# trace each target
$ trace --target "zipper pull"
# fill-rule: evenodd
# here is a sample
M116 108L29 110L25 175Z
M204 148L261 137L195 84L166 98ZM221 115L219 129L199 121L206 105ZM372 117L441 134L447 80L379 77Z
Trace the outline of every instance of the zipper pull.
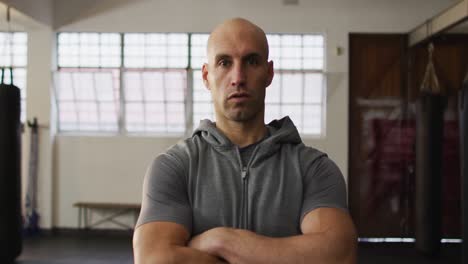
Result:
M247 175L247 168L245 167L243 167L241 171L242 180L243 179L245 179Z

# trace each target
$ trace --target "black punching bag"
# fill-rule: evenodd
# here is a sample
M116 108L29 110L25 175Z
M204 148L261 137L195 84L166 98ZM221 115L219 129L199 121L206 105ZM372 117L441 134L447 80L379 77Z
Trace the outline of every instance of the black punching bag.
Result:
M20 138L21 133L20 118L20 92L19 88L13 85L8 85L3 83L3 71L2 69L0 89L0 263L10 263L21 254L22 246L22 225L21 208L20 157L21 159L20 150L21 145Z
M442 222L442 165L443 133L444 124L443 119L443 115L445 107L445 98L442 94L432 60L432 55L434 48L430 44L429 51L429 61L421 88L421 92L417 102L416 125L416 177L415 181L416 185L415 196L415 229L416 247L419 251L428 255L437 255L440 249Z
M416 192L415 196L416 200L415 214L416 222L415 226L416 248L420 251L429 255L436 255L439 253L441 237L442 205L442 157L443 135L443 116L445 101L443 96L431 94L423 94L417 103L416 135Z
M460 149L461 151L460 155L461 173L461 180L462 208L462 237L463 241L462 248L462 263L468 263L468 141L467 137L468 129L468 73L467 73L461 90L459 93L459 108L460 116L459 120L460 124L460 139L461 145Z

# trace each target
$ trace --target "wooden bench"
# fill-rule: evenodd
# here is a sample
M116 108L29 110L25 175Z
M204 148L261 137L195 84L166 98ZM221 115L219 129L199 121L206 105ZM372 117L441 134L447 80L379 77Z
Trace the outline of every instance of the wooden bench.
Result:
M91 229L91 228L107 222L115 224L123 228L132 230L135 225L141 208L140 204L111 203L84 202L76 202L73 206L78 208L78 228L81 229ZM133 215L133 225L123 223L117 219L121 216L131 214ZM93 222L91 214L94 212L101 215L101 219ZM101 213L104 211L110 211L112 214L105 216Z

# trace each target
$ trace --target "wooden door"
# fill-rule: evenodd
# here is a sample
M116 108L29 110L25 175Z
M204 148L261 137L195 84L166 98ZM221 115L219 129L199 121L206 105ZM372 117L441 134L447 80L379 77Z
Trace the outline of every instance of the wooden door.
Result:
M406 35L400 34L351 34L349 43L350 57L349 71L350 75L349 128L349 207L360 237L398 237L405 236L410 233L412 208L411 197L413 187L411 166L412 152L411 137L414 137L414 130L408 119L408 112L406 108L407 88L407 56Z

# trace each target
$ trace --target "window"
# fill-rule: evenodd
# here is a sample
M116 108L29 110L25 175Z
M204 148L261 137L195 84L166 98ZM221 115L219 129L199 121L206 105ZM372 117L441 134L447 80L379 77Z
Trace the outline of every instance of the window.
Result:
M130 68L180 68L185 69L188 65L188 34L166 33L168 34L160 33L149 33L147 34L124 34L124 57L125 67Z
M287 115L293 120L300 133L308 135L322 135L324 128L325 99L324 68L324 41L322 35L291 35L267 34L270 50L270 58L274 63L275 74L272 84L267 89L265 103L265 122L268 123L273 120L281 118ZM210 93L206 91L202 81L200 68L206 56L206 45L208 38L208 34L192 34L192 57L191 57L193 72L193 123L195 127L201 119L209 118L214 121L214 111Z
M131 34L124 34L124 57L125 119L125 127L127 132L180 133L184 133L186 125L185 118L185 97L187 86L188 48L188 34L159 33Z
M124 76L125 84L125 110L126 129L130 132L145 132L168 133L183 133L185 130L185 102L184 102L186 86L186 72L179 70L155 70L151 71L146 70L142 71L126 71Z
M209 34L163 33L58 33L58 60L59 70L55 76L57 106L59 113L59 130L64 131L107 131L135 133L180 134L192 131L202 119L214 119L214 111L210 94L203 85L201 67L206 59L206 45ZM301 35L267 34L270 47L270 59L274 61L275 75L273 82L267 90L265 118L266 122L289 115L302 134L321 135L324 130L325 89L324 70L324 40L322 35Z
M267 36L270 48L270 58L274 61L275 75L272 85L268 88L266 102L266 121L287 115L289 115L297 127L300 133L305 134L319 135L323 132L324 90L323 66L324 64L324 43L322 35L282 35L275 34Z
M64 69L54 76L55 80L56 92L59 125L60 131L118 131L119 101L119 71L110 69L103 70L99 69L90 68L77 70L71 69Z
M116 68L121 66L121 40L119 34L109 33L60 33L58 40L58 67L105 67Z
M120 103L120 81L121 53L121 35L114 33L59 33L58 38L58 62L59 70L54 76L54 83L57 103L59 131L92 131L115 132L119 131Z
M23 32L16 32L10 33L4 32L0 32L0 68L4 68L4 82L11 85L11 76L10 67L13 71L13 84L20 88L21 96L21 122L25 122L26 118L26 77L27 55L27 34Z
M191 67L193 76L192 80L193 102L192 128L193 130L197 128L200 120L206 119L215 120L214 109L210 93L203 84L201 68L206 61L206 55L207 43L209 36L208 34L191 34Z

